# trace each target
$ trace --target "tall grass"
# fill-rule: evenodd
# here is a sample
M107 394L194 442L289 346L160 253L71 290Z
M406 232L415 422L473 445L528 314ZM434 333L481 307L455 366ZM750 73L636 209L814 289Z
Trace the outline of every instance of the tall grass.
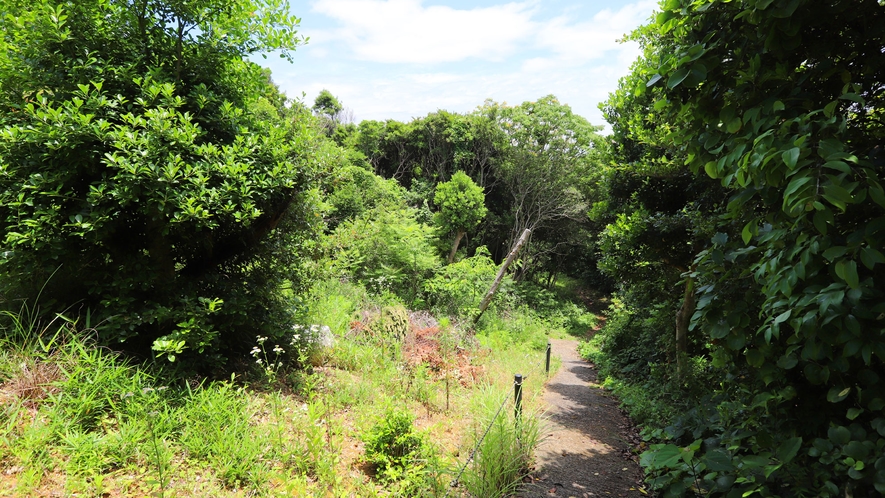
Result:
M491 419L492 398L511 397L513 373L526 374L525 411L518 425L513 416L512 401L492 427L463 481L472 496L502 496L514 490L527 469L538 438L538 419L533 399L543 386L543 347L546 341L545 324L528 313L490 314L478 342L464 329L453 331L447 349L469 355L480 376L465 382L452 381L448 407L443 374L427 365L406 364L400 347L390 349L389 339L351 331L352 322L365 319L365 311L398 304L388 296L376 302L359 286L330 280L317 288L307 314L310 324L329 325L336 337L335 345L300 370L280 369L278 382L257 382L258 390L241 382L249 375L219 383L161 375L147 365L138 365L90 340L93 331L60 318L41 326L30 311L4 315L5 330L0 331L0 496L27 496L64 488L64 494L139 496L227 496L246 495L323 496L384 496L390 487L372 480L359 466L360 437L392 407L411 412L434 451L422 468L402 473L408 481L392 486L412 496L441 496L448 482Z
M460 481L471 496L494 498L509 496L516 492L523 479L527 475L532 463L534 450L540 442L540 415L532 408L524 408L521 414L517 415L508 400L502 400L500 389L486 388L481 391L476 399L480 431L489 428L487 432L476 432L477 441L482 438L472 462L467 468Z

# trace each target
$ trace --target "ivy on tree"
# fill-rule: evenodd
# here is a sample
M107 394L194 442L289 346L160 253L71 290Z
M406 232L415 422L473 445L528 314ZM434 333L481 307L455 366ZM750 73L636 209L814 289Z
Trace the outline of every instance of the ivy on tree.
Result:
M875 0L853 2L783 1L670 1L663 2L654 22L633 35L645 46L643 60L634 66L629 97L646 106L644 112L695 174L711 176L732 192L714 235L696 258L697 306L692 325L709 336L714 365L723 369L723 383L715 393L720 417L716 424L686 427L718 442L699 456L699 464L718 473L713 477L692 476L667 455L675 450L671 444L652 448L656 485L675 493L702 477L706 489L722 495L777 494L828 496L885 493L885 396L884 257L885 237L885 196L882 185L885 100L885 8Z

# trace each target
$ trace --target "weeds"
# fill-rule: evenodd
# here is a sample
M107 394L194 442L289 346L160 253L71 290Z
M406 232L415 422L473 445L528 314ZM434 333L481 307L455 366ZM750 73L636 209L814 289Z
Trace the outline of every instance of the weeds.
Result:
M479 496L493 498L509 496L514 493L530 469L534 450L540 442L540 415L530 409L526 410L518 417L510 410L505 410L496 417L502 402L500 391L496 389L485 388L477 400L478 419L483 429L489 427L484 439L481 432L477 432L477 439L482 438L472 462L467 468L460 481L471 496Z
M473 400L479 391L470 387L461 368L475 368L481 376L468 378L496 385L497 393L508 392L513 372L530 372L526 392L539 389L543 378L532 369L544 356L532 343L544 343L543 325L519 333L507 319L489 315L491 322L508 336L508 349L489 353L444 319L435 342L439 361L408 364L402 339L409 334L408 313L388 296L383 306L367 304L364 290L349 284L326 283L324 293L306 319L315 324L328 324L336 338L334 347L323 353L321 364L305 370L291 369L292 364L310 365L314 360L285 361L302 348L286 343L274 351L274 342L259 342L253 361L261 360L257 386L243 385L237 377L225 382L197 382L167 377L162 381L147 367L134 365L107 348L97 347L89 338L92 333L62 319L41 327L24 316L8 314L0 345L0 495L30 495L63 485L67 494L92 494L172 496L186 494L225 496L246 492L306 496L348 495L375 496L391 492L404 496L437 496L445 493L445 474L464 460L460 448L469 443L465 419L480 424L485 416ZM518 479L519 472L494 468L491 460L506 457L525 466L535 440L525 430L537 422L533 415L526 417L515 448L506 438L509 426L494 426L479 456L472 482L481 490L500 485L505 479ZM389 453L381 442L389 435L401 436L403 451ZM360 472L360 461L373 464L383 485ZM377 319L365 320L370 314L356 314L357 309L381 310ZM388 416L388 407L394 407L407 418ZM355 321L369 327L351 330ZM376 425L386 428L369 436ZM386 453L392 465L382 465Z

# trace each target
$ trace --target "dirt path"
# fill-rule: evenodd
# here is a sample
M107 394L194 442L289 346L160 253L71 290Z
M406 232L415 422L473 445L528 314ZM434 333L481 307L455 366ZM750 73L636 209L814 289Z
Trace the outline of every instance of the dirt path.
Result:
M546 385L544 397L547 409L545 438L536 452L536 467L531 483L526 484L519 496L525 498L558 496L579 498L592 497L643 497L641 472L637 464L625 456L629 447L623 434L628 422L617 407L617 402L596 385L596 371L576 353L577 340L551 340L553 353L562 359L562 367Z

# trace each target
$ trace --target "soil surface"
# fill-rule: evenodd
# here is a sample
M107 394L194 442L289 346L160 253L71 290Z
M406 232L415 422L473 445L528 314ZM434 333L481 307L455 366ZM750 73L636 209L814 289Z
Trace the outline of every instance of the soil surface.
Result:
M578 356L576 340L552 340L552 352L563 360L561 368L546 384L544 398L547 409L543 434L545 438L536 451L536 468L518 496L524 498L547 497L637 497L649 496L643 486L641 471L631 450L630 440L635 440L635 431L618 406L618 402L607 393L596 383L597 375L592 365Z

